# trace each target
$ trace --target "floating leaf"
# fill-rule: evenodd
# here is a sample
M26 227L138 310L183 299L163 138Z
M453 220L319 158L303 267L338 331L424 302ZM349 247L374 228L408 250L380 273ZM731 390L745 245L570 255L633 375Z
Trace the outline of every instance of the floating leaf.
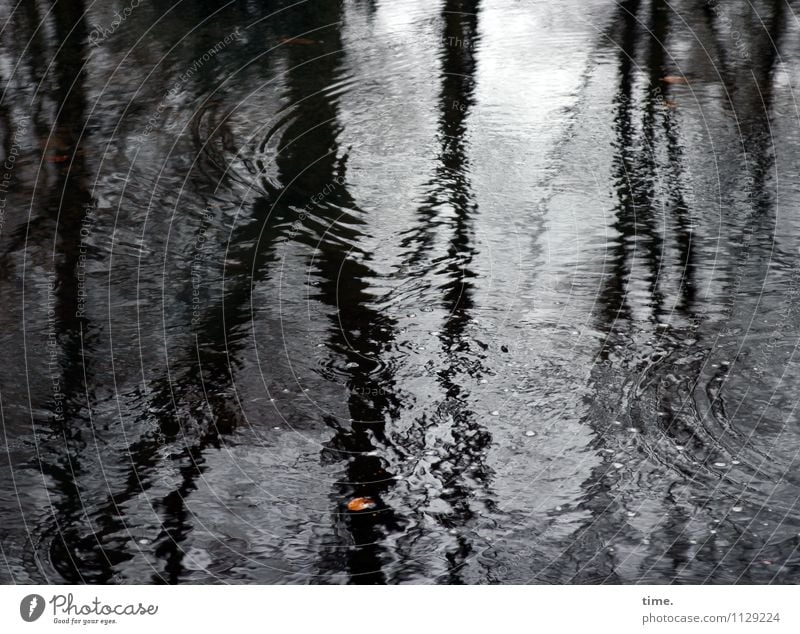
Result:
M357 512L374 509L377 505L374 499L367 497L359 497L351 499L347 504L348 511Z
M302 37L281 37L279 40L280 43L292 46L301 46L319 44L320 41L308 38Z

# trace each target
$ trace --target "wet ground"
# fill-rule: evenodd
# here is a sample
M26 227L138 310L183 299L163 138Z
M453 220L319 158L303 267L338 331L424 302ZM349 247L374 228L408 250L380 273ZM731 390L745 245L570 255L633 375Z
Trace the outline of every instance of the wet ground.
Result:
M116 2L0 0L0 173L0 416L0 582L32 583L795 583L800 581L800 383L796 348L800 337L800 129L794 89L800 66L800 23L787 0L711 2L651 0L445 0L274 2ZM367 498L365 511L347 508L354 498Z

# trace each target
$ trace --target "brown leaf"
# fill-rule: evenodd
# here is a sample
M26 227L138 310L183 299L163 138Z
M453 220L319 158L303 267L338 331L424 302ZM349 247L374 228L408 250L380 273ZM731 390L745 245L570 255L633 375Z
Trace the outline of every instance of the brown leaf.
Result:
M282 37L278 39L280 43L292 46L301 46L319 44L320 41L308 38L302 37Z
M668 75L661 78L661 81L669 85L688 84L688 80L684 76L674 75Z

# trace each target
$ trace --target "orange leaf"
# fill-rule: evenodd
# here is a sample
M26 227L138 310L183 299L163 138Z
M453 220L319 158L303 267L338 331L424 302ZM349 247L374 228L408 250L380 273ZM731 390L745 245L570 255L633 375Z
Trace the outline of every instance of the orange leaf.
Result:
M662 82L670 85L683 84L688 84L688 80L684 76L672 75L668 75L661 78Z
M348 501L347 506L348 510L354 512L358 512L372 509L376 507L376 502L372 498L368 497L358 497Z

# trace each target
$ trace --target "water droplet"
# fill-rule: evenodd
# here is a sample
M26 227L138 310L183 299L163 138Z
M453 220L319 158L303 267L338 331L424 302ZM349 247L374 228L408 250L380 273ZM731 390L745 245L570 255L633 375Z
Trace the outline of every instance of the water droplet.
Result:
M738 465L742 463L738 460L733 460L730 462L734 465Z
M529 430L525 432L525 435L529 437L532 437L536 435L536 432L531 430Z
M356 362L348 362L345 367L348 369L358 368L359 366L360 365Z
M635 517L636 515L636 513L632 511L628 511L627 513L628 517Z
M495 410L491 412L491 415L496 416L500 415L498 410Z
M636 428L632 427L630 429L629 427L627 431L631 433L637 433L640 431Z
M723 462L718 462L714 463L714 465L715 467L722 468L727 466L727 464Z
M212 558L205 550L193 547L187 551L181 563L186 569L198 571L207 569L212 563Z
M274 426L273 429L276 430L280 430L280 427L278 426Z
M739 506L735 506L731 508L732 513L733 512L742 512L743 508L744 507Z
M615 462L612 466L617 469L621 469L625 466L624 465L623 463Z
M142 538L138 540L138 544L143 545L149 545L151 542L152 541L146 538Z

